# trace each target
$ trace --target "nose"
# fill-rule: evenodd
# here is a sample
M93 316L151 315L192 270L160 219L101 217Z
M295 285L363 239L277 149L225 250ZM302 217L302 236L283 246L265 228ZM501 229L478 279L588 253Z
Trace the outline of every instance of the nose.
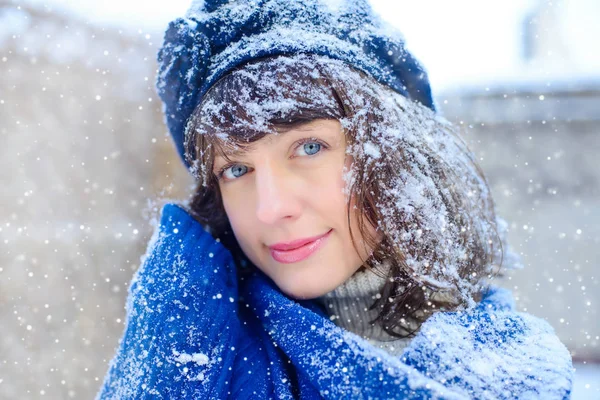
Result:
M256 213L258 220L267 225L272 225L285 218L295 218L300 215L301 209L301 202L297 194L299 189L298 182L294 180L293 174L287 171L282 167L267 161L255 169L256 188L257 204Z

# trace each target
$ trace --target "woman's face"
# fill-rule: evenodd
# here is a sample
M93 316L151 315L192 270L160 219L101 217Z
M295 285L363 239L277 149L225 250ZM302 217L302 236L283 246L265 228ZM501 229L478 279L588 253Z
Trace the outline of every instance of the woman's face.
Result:
M244 154L230 155L231 163L220 156L216 157L213 170L216 175L225 166L219 181L224 207L237 240L247 257L260 269L273 280L284 293L298 299L308 299L320 296L334 289L348 279L362 264L372 251L361 238L357 223L357 211L352 200L351 216L352 230L356 238L360 256L352 245L347 217L344 174L350 171L352 157L346 154L346 140L339 121L319 119L280 134L269 134L253 144ZM272 245L325 235L321 240L303 246L297 250L273 250ZM372 234L376 233L372 226L368 226Z

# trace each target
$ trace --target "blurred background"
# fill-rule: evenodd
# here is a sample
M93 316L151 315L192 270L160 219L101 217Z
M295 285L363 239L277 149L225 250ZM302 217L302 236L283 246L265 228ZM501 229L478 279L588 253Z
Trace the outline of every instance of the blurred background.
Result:
M0 327L0 399L92 399L99 388L124 328L125 299L129 282L150 237L162 203L186 199L194 184L177 156L162 118L162 109L154 89L157 50L167 23L185 12L190 1L148 2L120 0L18 1L0 0ZM446 1L372 0L373 7L405 36L409 48L428 69L438 108L447 119L460 124L489 181L499 213L510 224L510 244L522 256L524 267L497 282L513 291L519 309L547 320L571 352L577 369L573 399L600 399L600 278L596 264L600 256L600 89L600 2L596 0L510 0L500 1L464 0Z

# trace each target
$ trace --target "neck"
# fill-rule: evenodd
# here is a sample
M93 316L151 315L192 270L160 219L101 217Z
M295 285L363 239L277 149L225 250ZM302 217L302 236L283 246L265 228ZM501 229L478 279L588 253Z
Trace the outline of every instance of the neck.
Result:
M331 320L337 325L361 337L393 354L399 354L408 343L410 339L400 339L385 332L379 324L371 324L370 321L374 320L379 313L379 308L369 309L377 299L384 284L389 271L389 263L385 262L377 269L378 273L366 269L358 271L346 281L333 290L314 300L323 305Z

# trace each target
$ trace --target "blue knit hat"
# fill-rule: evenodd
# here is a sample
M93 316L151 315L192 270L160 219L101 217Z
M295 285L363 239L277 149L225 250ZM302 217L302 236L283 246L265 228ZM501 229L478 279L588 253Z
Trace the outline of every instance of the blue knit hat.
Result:
M217 80L236 67L260 57L301 53L311 53L343 61L372 76L377 80L410 99L417 101L435 111L427 74L417 60L405 49L402 35L388 26L374 13L366 0L195 0L184 17L170 22L165 33L164 42L158 53L159 71L156 84L158 93L164 104L165 121L173 138L180 156L189 169L185 154L185 129L189 118L206 93Z

